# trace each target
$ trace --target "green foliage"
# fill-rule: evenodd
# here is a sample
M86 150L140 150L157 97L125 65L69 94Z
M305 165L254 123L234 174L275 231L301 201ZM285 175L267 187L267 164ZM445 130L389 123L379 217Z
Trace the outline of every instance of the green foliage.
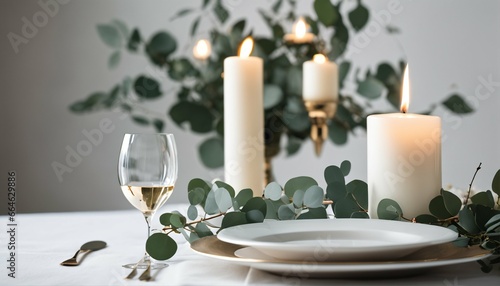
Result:
M165 128L166 117L170 117L174 123L182 127L187 123L191 132L204 134L206 139L199 147L200 160L207 168L220 168L223 164L222 153L224 132L223 103L223 61L227 57L236 55L239 45L243 38L252 33L252 27L247 19L230 19L231 11L222 0L203 0L198 8L181 8L170 21L187 16L193 18L187 29L192 38L197 37L200 26L210 22L214 24L204 28L212 47L212 55L202 63L194 63L190 56L191 48L179 51L177 47L186 47L185 43L180 43L167 31L157 31L149 35L143 35L138 27L128 28L122 21L116 20L97 26L97 33L102 42L112 50L107 61L109 69L116 69L127 53L142 55L147 58L171 79L176 85L165 89L160 82L148 76L137 75L113 86L115 93L104 91L94 92L86 98L70 105L70 110L75 113L93 112L118 108L129 115L134 123L162 132ZM342 145L347 143L350 135L357 129L366 129L366 118L369 114L381 112L372 109L371 101L383 99L388 103L391 109L399 110L400 90L404 61L394 64L380 59L374 70L369 66L356 66L342 56L351 48L358 49L349 42L366 27L371 13L361 0L350 10L341 9L342 1L320 0L310 1L313 9L312 15L303 15L310 27L310 31L318 36L314 42L297 44L284 41L283 36L289 29L291 22L296 20L297 14L295 1L275 0L268 10L257 10L268 29L267 35L253 35L255 42L254 56L261 57L264 61L265 152L267 157L273 157L285 149L288 156L296 154L304 141L308 139L311 126L307 111L302 101L302 64L319 51L329 56L330 60L335 60L339 68L339 101L336 116L328 123L329 129L328 136L334 144ZM145 101L171 95L163 90L170 90L177 96L168 112L152 112ZM441 103L455 113L463 114L473 112L460 95L455 94ZM355 94L346 94L343 89L348 80L353 82ZM387 28L390 33L399 29L391 26ZM500 187L496 187L493 192L500 193Z

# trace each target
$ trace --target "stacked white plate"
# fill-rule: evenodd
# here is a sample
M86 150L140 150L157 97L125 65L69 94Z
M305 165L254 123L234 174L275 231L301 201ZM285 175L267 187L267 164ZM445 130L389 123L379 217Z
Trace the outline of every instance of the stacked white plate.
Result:
M199 253L219 259L229 260L244 265L271 272L294 276L325 277L355 277L385 275L385 272L404 274L432 267L474 261L488 256L490 252L479 249L469 251L446 244L457 238L457 233L446 228L422 224L395 221L366 219L320 219L314 220L279 221L269 220L262 223L248 224L224 229L216 237L210 237L193 243L192 248Z

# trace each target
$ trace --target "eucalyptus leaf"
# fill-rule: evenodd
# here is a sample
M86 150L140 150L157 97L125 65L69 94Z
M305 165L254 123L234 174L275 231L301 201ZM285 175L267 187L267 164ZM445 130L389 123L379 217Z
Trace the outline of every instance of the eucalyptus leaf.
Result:
M377 207L377 214L379 219L395 220L399 220L399 219L403 214L402 210L398 203L396 201L389 199L382 199L379 203Z
M279 86L272 84L266 84L264 87L264 109L269 109L275 107L276 105L280 103L283 98L283 92Z
M486 191L482 192L479 192L473 196L471 198L472 203L475 204L486 206L492 208L495 206L495 202L492 194L491 191Z
M349 32L346 27L342 24L343 25L337 25L335 28L335 32L330 39L331 49L330 55L334 60L343 55L347 48L347 47L349 40ZM339 21L340 24L343 21Z
M162 31L155 34L151 39L146 45L146 51L148 55L152 62L158 65L163 65L166 61L169 56L177 49L177 43L175 39L167 32Z
M265 217L265 216L261 211L257 210L251 210L246 213L246 218L249 223L256 223L263 222Z
M302 144L302 140L292 136L289 136L287 141L286 152L287 156L290 156L295 154L299 151Z
M336 7L332 4L330 0L315 0L314 3L314 9L318 18L319 21L324 25L328 27L329 26L333 26L339 19L339 13Z
M462 206L462 203L460 199L454 194L448 191L442 190L442 195L443 199L447 212L453 216L457 214L460 210Z
M304 199L305 191L301 190L297 190L293 195L293 196L292 200L295 207L300 208L303 206L304 202L303 203Z
M103 42L110 47L116 49L122 47L123 42L122 35L121 35L119 30L115 25L101 24L102 25L97 25L97 28L98 34Z
M459 212L458 216L459 220L458 224L465 230L470 234L474 234L479 232L479 229L475 222L474 213L468 208L464 208Z
M433 224L438 222L438 220L435 216L427 214L421 214L423 215L419 215L415 218L416 222L420 223L429 224Z
M132 116L131 119L136 123L140 125L147 125L149 124L149 120L141 116Z
M361 211L360 210L357 204L350 197L346 197L341 199L337 201L333 209L336 218L350 218L353 213L357 212Z
M349 12L348 16L349 20L350 21L352 26L356 31L360 31L367 23L369 19L369 12L367 8L360 2L362 1L358 1L358 4L355 9L350 12Z
M188 218L191 220L195 220L198 216L198 211L196 207L197 206L191 205L188 207L187 214Z
M282 190L281 186L277 183L275 182L271 182L265 187L264 194L265 198L271 199L272 201L276 201L280 199L282 194Z
M337 166L333 165L329 166L324 170L324 177L327 184L329 184L335 182L339 182L343 184L345 184L345 181L344 174L341 169Z
M192 22L190 31L190 35L193 36L196 34L201 18L201 16L199 16Z
M286 182L284 188L286 196L290 198L292 198L296 190L301 190L305 191L306 190L310 187L315 185L317 186L318 184L313 178L305 176L301 176L290 179Z
M308 207L307 212L302 213L296 218L299 219L324 219L328 218L328 216L325 208L321 206L322 207L313 208L309 208Z
M495 175L492 182L492 191L495 192L500 198L500 170L498 170Z
M340 169L342 172L344 176L348 176L350 172L351 168L351 162L347 160L343 160L340 165Z
M449 212L446 208L443 196L440 195L432 199L429 204L429 209L430 213L440 219L446 219L452 217L453 215L449 213Z
M350 193L355 200L359 205L359 206L365 210L369 209L368 208L368 185L364 182L360 180L353 180L346 185L346 189L348 193Z
M176 253L177 249L177 243L169 236L165 234L161 233L154 233L147 239L146 244L146 250L149 255L153 258L157 260L166 260L172 257Z
M115 51L114 51L110 56L108 60L108 67L111 69L113 69L117 67L119 63L121 58L121 54L119 50Z
M246 214L243 212L230 212L225 215L224 216L222 221L220 230L230 227L238 225L240 225L248 223L247 219L246 218Z
M252 210L259 210L265 217L267 208L265 201L260 197L254 197L250 199L249 199L242 209L242 212L248 212Z
M236 194L235 199L239 206L243 206L253 197L253 193L251 189L243 189Z
M458 237L457 239L453 241L453 245L457 247L465 247L469 246L469 243L470 239L466 237Z
M194 66L191 62L191 61L186 58L182 58L178 59L172 60L169 64L168 74L171 79L178 81L180 81L190 76L195 76L199 74L199 72Z
M334 144L338 145L342 145L346 144L348 137L348 133L344 126L342 125L338 122L334 120L332 120L330 124L328 126L328 135Z
M142 38L138 29L134 29L128 41L127 46L128 50L132 52L134 52L138 51L139 46L142 40Z
M189 122L192 131L199 133L206 133L212 131L213 127L214 117L212 113L208 108L201 104L193 102L181 101L174 105L173 105L169 112L169 114L173 121L180 127L182 127L182 123Z
M170 220L170 216L173 214L169 213L165 213L161 215L159 219L160 223L164 226L169 226L171 225Z
M265 219L278 219L277 211L279 207L274 204L277 203L269 200L265 200L266 206L266 214Z
M342 61L338 67L339 79L339 88L342 89L345 79L346 79L349 72L351 66L351 62L347 61Z
M216 168L224 166L224 153L223 140L218 137L213 137L215 138L210 138L205 141L200 145L199 150L199 154L202 161L204 165L210 168Z
M323 189L318 186L310 186L305 192L303 198L303 203L306 207L310 208L314 208L321 207L323 203L324 198L324 194Z
M335 204L339 201L345 198L347 195L346 185L344 183L337 181L332 181L334 182L328 184L327 189L327 197L333 201L332 209L333 207L334 209Z
M351 218L365 219L369 219L370 218L367 212L363 211L359 211L357 212L353 212L350 217Z
M222 3L222 0L217 0L216 3L213 8L213 12L216 16L220 23L224 24L229 17L229 12L224 6Z
M207 192L210 191L211 188L209 184L205 181L199 178L193 178L195 179L191 179L188 184L188 191L195 190L193 189L200 188Z
M182 228L185 226L186 222L186 218L180 214L178 213L171 213L170 218L169 216L170 224L171 225L176 228Z
M211 190L208 194L205 202L204 209L207 214L211 215L216 214L220 212L215 196L215 191L213 190Z
M235 196L235 192L234 188L230 185L224 182L220 181L217 181L214 183L217 187L226 189L228 192L231 198L234 198Z
M457 94L453 94L445 100L443 101L443 105L451 111L458 114L465 114L470 113L474 111L465 101L462 96Z
M197 223L195 228L196 234L197 234L199 238L213 235L213 233L204 222L200 222L198 223Z
M295 209L293 206L293 204L287 204L279 207L278 212L278 218L281 220L290 220L295 218Z
M216 203L218 207L218 208L221 212L225 212L232 207L232 199L228 191L224 188L219 188L214 192L215 198Z
M141 76L137 77L135 81L134 82L134 89L138 96L144 99L150 99L157 98L163 94L160 90L160 85L155 79L141 75Z
M382 82L380 82L377 78L373 77L368 77L363 81L358 83L358 85L357 92L361 95L369 99L376 99L380 97L384 91L385 87Z

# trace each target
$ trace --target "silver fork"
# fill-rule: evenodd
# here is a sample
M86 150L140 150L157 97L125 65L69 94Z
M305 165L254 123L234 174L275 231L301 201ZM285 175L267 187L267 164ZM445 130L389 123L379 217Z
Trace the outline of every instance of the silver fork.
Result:
M149 260L147 261L148 265L145 271L140 275L139 280L142 281L150 281L152 277L151 276L151 261Z
M137 268L139 264L143 261L143 258L141 258L133 267L131 272L124 278L127 279L131 279L136 276L137 272Z

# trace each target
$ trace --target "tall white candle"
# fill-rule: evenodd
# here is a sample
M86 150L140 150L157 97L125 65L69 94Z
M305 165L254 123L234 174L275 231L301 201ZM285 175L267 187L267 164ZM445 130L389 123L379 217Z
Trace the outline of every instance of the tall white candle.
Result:
M324 55L318 54L314 56L312 61L307 61L303 63L303 100L320 101L336 101L338 97L338 70L337 66L334 62L330 62Z
M239 57L229 57L224 60L224 136L225 178L226 182L234 187L237 192L245 188L251 188L254 192L254 196L262 196L264 185L264 143L263 135L264 131L263 84L263 62L261 58L249 56L253 45L252 39L246 39L242 44Z
M385 198L395 200L401 207L405 218L413 218L420 214L429 213L428 208L429 202L438 195L442 186L441 177L441 119L435 116L401 113L370 115L367 120L367 140L369 204L369 213L372 218L377 218L377 207L380 201ZM402 111L406 112L409 100L408 68L406 69L403 84L403 90Z

